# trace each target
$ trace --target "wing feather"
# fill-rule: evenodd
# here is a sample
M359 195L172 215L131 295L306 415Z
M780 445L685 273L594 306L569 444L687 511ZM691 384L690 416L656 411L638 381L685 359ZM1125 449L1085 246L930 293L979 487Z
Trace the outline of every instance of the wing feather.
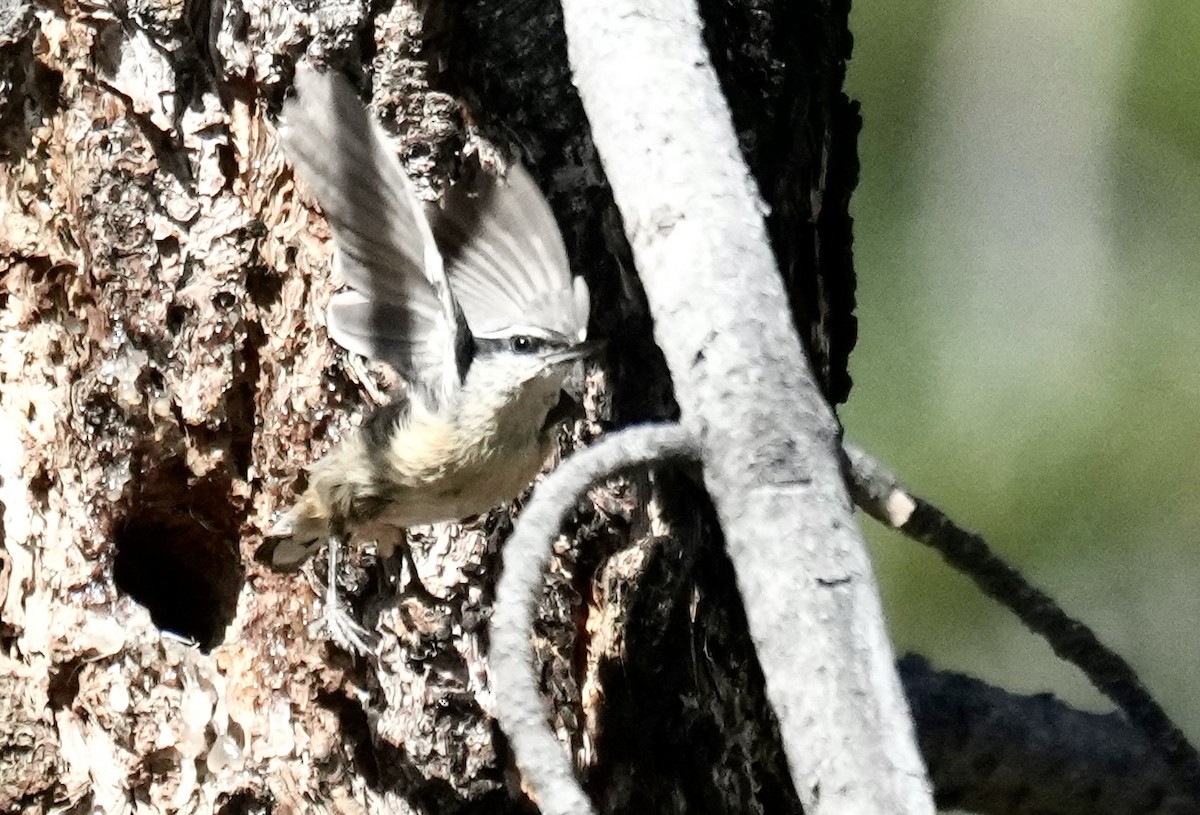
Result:
M539 329L582 340L586 335L588 316L587 288L581 277L573 279L561 234L548 204L526 170L514 162L503 181L481 172L472 180L458 184L448 192L433 224L434 234L446 260L449 279L474 334L490 337L520 327Z
M336 298L329 315L329 334L346 349L392 364L410 383L444 397L461 384L473 342L463 314L451 291L443 262L422 206L382 131L344 77L301 67L296 72L295 95L284 103L283 148L327 215L334 237L337 269L354 295Z

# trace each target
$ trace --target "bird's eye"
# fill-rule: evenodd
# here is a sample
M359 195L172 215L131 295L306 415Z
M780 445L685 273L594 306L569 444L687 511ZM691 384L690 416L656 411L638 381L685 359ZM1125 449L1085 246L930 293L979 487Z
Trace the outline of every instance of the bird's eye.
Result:
M535 352L540 344L532 337L525 335L519 335L512 338L511 343L511 347L514 352L526 354Z

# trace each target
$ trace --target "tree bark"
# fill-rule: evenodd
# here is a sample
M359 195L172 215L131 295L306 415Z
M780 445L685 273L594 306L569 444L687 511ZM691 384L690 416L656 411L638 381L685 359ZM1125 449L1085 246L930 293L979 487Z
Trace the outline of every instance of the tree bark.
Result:
M350 659L305 631L317 598L306 581L262 573L249 556L277 510L288 504L304 466L322 454L386 392L387 378L332 349L321 316L330 291L327 227L293 183L269 123L301 53L372 79L372 98L396 133L408 170L438 191L466 161L488 160L481 133L506 152L518 148L551 194L576 266L597 293L597 333L611 340L606 378L595 376L582 435L673 410L668 379L568 74L558 8L553 3L435 5L424 13L402 1L372 19L362 4L305 9L230 4L16 7L4 26L3 57L9 67L3 118L3 372L4 630L9 673L23 687L5 742L22 746L4 772L10 805L57 811L88 801L104 811L123 811L138 799L161 811L324 801L334 805L498 812L528 809L488 714L484 628L506 513L413 536L418 568L443 604L375 601L366 570L355 570L367 619L393 643L378 663ZM540 604L538 648L557 730L569 742L603 809L798 811L711 509L692 481L665 472L653 488L643 476L609 488L571 524ZM840 88L840 60L834 59L821 87ZM657 522L644 513L653 494L664 510ZM796 23L777 10L778 39ZM196 640L197 648L160 634L164 629ZM744 48L760 33L743 29Z
M0 487L4 538L0 579L0 808L25 811L532 812L490 714L486 629L496 569L513 508L470 522L414 531L411 539L422 580L443 602L377 595L375 557L367 548L341 576L366 622L386 636L379 659L351 658L306 629L319 601L308 580L265 573L250 557L278 511L294 497L304 469L386 395L391 375L333 349L322 324L330 292L328 229L285 165L270 123L302 55L353 75L396 136L401 158L431 199L467 164L519 153L543 185L558 215L573 263L595 292L594 333L610 344L566 448L633 421L674 416L674 399L616 211L569 77L560 9L552 0L316 4L145 0L128 4L0 5ZM570 748L599 811L800 813L715 515L701 487L683 471L667 469L609 483L567 523L538 606L535 645L556 732ZM748 162L771 211L766 224L810 361L831 404L845 399L855 330L848 202L857 176L857 111L841 90L850 42L845 1L705 0L706 38Z
M842 476L840 430L808 364L788 308L787 297L766 233L763 201L743 159L728 107L703 43L698 8L689 0L653 0L595 5L582 0L563 0L573 75L618 205L654 318L654 331L669 365L684 424L697 435L704 482L718 514L794 782L805 810L814 813L933 813L933 805L884 623L878 589Z

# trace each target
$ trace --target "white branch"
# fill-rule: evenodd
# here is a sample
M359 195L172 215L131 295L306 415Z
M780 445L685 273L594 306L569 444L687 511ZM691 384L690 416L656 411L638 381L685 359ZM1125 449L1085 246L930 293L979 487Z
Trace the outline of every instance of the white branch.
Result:
M621 212L685 419L702 430L704 476L718 511L773 706L777 712L796 788L808 813L933 813L933 805L887 637L873 574L840 474L838 427L813 378L788 312L788 302L766 235L763 204L741 156L728 109L701 39L701 23L693 0L563 0L570 61L595 142Z
M490 632L490 661L498 721L510 741L518 767L545 815L583 815L594 811L574 777L568 754L550 731L546 704L540 695L531 637L534 609L541 594L542 578L563 522L592 484L619 471L671 459L694 460L699 456L694 436L678 424L635 427L610 434L591 447L569 457L537 487L518 520L503 555L504 568L498 585Z

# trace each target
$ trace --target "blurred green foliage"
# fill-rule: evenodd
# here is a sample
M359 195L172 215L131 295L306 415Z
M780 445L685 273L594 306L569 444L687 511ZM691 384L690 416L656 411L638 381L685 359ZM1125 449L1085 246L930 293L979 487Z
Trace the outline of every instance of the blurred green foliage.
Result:
M1017 0L974 1L988 16L974 29L962 22L965 7L923 0L858 0L851 18L856 41L848 88L863 103L862 180L854 202L861 338L851 362L855 388L841 414L849 435L895 468L912 488L976 531L1128 658L1182 726L1200 740L1200 708L1193 678L1200 673L1200 273L1200 5L1191 0L1061 7ZM1077 704L1104 710L1106 703L1037 639L928 551L866 521L898 650L923 652L941 667L961 670L1022 692L1052 691ZM982 78L1018 63L983 64L994 52L954 41L966 31L996 41L1054 89L1046 103L1028 84L983 100L972 86L961 97L991 108L1019 136L1012 151L996 157L995 142L973 136L951 94L964 64ZM1082 176L1096 181L1072 212L1053 212L1054 196L1029 195L1029 233L985 216L998 176L988 162L1009 162L1019 184L1024 164L1080 162ZM1055 237L1055 218L1070 228L1076 217L1095 225L1094 251ZM1005 245L1021 247L1014 262L1035 267L1009 270L974 245ZM1047 157L1057 131L1069 149ZM1076 90L1091 113L1077 119ZM978 179L957 169L982 166Z

